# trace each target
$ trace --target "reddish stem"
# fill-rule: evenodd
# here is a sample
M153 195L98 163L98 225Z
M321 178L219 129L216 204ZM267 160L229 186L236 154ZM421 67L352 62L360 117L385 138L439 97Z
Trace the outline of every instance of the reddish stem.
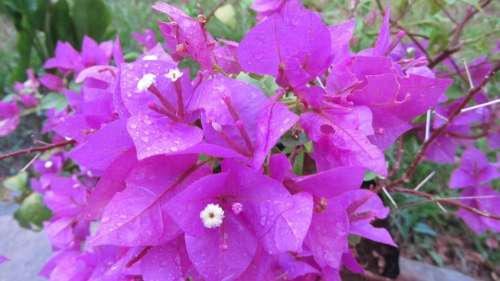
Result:
M229 112L230 112L231 116L235 123L238 130L244 141L246 146L250 153L251 155L253 152L253 146L249 135L245 128L243 123L239 116L239 115L236 110L232 104L230 97L226 96L222 98L227 107Z
M480 92L500 68L500 63L497 63L494 67L485 77L481 83L477 86L473 88L468 91L467 95L460 105L448 116L448 120L441 126L438 129L434 130L427 142L424 143L421 149L408 169L402 177L394 181L387 186L390 188L409 181L414 174L418 165L424 158L427 151L432 143L441 135L445 132L447 128L460 113L463 108L469 103L478 92Z
M454 199L440 198L428 193L411 189L401 188L392 188L392 191L397 192L409 194L421 197L423 197L432 201L439 202L447 205L461 208L466 210L477 215L497 220L500 220L500 215L494 214L477 209L468 205L464 204L458 200Z
M0 160L4 160L5 159L19 156L32 153L35 152L42 152L50 150L55 148L67 146L66 145L74 144L77 142L74 140L67 140L62 142L36 147L32 147L12 152L5 154L0 156Z

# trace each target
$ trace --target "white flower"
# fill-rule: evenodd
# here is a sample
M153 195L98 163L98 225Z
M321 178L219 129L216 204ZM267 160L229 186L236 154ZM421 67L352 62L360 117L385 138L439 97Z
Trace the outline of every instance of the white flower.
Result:
M170 69L168 73L165 74L165 77L169 79L173 82L177 81L183 74L178 68L173 68L175 69Z
M51 168L53 166L53 162L51 161L47 161L44 163L44 167L47 169Z
M138 82L137 85L137 90L142 91L146 90L147 89L154 83L155 83L156 77L156 75L150 73L146 73Z
M214 204L210 203L200 212L200 217L203 223L206 228L214 228L218 227L223 224L224 215L224 211L218 204Z

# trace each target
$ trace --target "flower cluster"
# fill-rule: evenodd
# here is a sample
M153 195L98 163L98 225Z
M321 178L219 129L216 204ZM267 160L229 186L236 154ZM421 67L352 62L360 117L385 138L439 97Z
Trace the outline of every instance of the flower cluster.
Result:
M340 280L340 269L363 272L349 246L349 237L356 236L396 246L388 230L372 226L373 220L386 218L389 212L377 194L360 187L367 171L386 177L389 171L383 152L402 134L415 127L413 120L435 106L443 116L447 108L438 106L451 83L450 79L436 77L422 57L411 57L401 53L400 34L391 42L388 10L374 47L354 53L348 47L356 25L353 20L328 27L318 14L304 8L299 1L258 1L253 3L259 22L240 43L214 39L206 30L204 18L194 19L167 3L156 3L152 9L169 17L170 21L158 23L166 44L159 44L151 31L133 35L146 49L135 61L125 61L118 41L98 44L88 37L84 39L81 53L66 43L58 43L54 57L45 62L45 69L55 69L60 75L48 74L43 81L45 86L66 96L69 105L67 109L50 113L43 130L53 132L55 140L68 140L75 144L71 151L52 155L49 159L36 161L33 168L41 176L32 182L33 189L44 195L46 203L54 214L45 229L56 252L40 274L51 280L208 280ZM476 188L498 176L498 170L472 148L466 151L461 167L453 173L451 187L468 189L470 194L491 194L493 190ZM270 76L276 81L277 91L266 93L240 76L249 72L253 77ZM498 224L462 213L462 217L478 231L493 228L498 230ZM184 60L195 61L201 68L196 74L180 66ZM298 158L309 159L310 166L297 168ZM63 171L63 166L76 164L70 177ZM483 206L490 211L499 206Z

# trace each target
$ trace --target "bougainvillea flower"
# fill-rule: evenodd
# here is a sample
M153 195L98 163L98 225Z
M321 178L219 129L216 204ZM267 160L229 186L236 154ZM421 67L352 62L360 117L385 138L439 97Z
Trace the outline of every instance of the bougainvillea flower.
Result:
M189 277L194 280L201 280L202 277L195 271L190 261L186 251L184 239L181 235L180 237L160 246L152 247L147 253L141 261L141 270L144 281L167 280L183 280Z
M127 128L133 140L137 150L138 158L142 159L152 156L165 153L177 153L189 149L202 141L202 131L197 127L190 124L193 120L194 114L190 109L193 98L193 92L188 72L181 72L175 65L168 62L155 60L147 60L143 59L130 64L124 65L121 71L121 93L123 102L131 115L127 122Z
M372 227L371 222L376 219L384 218L389 214L389 209L384 207L382 202L376 194L369 191L360 189L365 169L361 167L340 167L308 176L298 177L292 181L288 180L284 182L288 188L297 191L307 191L315 196L315 207L311 224L305 244L312 253L316 261L323 269L330 268L327 271L336 276L335 270L339 270L342 263L354 272L359 272L360 267L350 253L347 246L347 238L349 234L357 235L372 240L391 245L395 245L390 235L385 229Z
M278 256L278 265L280 269L275 276L280 276L285 273L290 280L294 280L299 278L303 278L307 280L312 279L307 277L317 276L320 272L308 262L306 258L300 260L300 257L296 257L289 253L285 253Z
M196 269L208 280L234 280L247 269L256 253L258 240L262 241L267 251L273 253L281 253L287 251L300 251L308 228L312 212L312 198L305 193L301 193L291 196L285 188L278 182L242 166L231 163L224 163L222 173L205 177L194 183L170 201L168 208L170 215L185 232L186 245L188 254Z
M391 143L408 128L407 124L414 118L426 112L428 108L437 104L439 99L445 92L452 81L445 79L436 79L422 76L412 75L405 77L399 77L392 73L385 74L367 75L363 78L366 82L366 86L353 91L349 98L354 104L368 106L373 114L373 125L375 133L371 140L378 143L380 147L385 149ZM392 135L391 139L387 139L387 134Z
M19 123L20 119L20 111L15 102L0 102L0 136L5 136L9 134L14 131L17 127Z
M342 256L344 252L348 251L349 219L348 215L343 207L335 202L324 198L321 203L326 206L315 211L311 222L311 226L306 237L305 244L310 250L316 262L323 268L327 267L336 268L340 268L342 260Z
M236 42L225 40L220 40L221 44L215 48L214 53L214 58L216 65L222 68L225 73L230 74L236 74L240 73L241 69L237 57L237 51L239 46L240 45Z
M388 5L386 10L384 14L384 17L382 25L380 29L379 34L375 43L375 45L372 52L374 56L383 56L387 54L390 50L389 49L391 43L390 40L390 5Z
M72 114L64 116L63 120L59 121L54 130L61 136L75 140L80 143L85 142L91 134L95 132L105 124L115 120L121 116L126 116L126 112L121 107L120 101L116 101L114 93L118 83L116 75L118 71L114 66L99 65L83 69L76 77L75 82L81 83L80 93L75 93L68 90L63 91L72 110Z
M252 3L251 7L256 13L257 11L257 18L260 20L279 12L280 10L287 1L285 0L256 0ZM293 0L291 1L295 1L297 0Z
M240 44L238 55L240 64L245 71L275 76L280 85L296 87L302 86L324 72L329 66L331 59L331 44L330 33L327 26L323 22L318 14L305 9L298 1L287 1L280 13L267 18L250 30Z
M70 178L53 175L46 175L45 178L49 180L48 189L44 195L44 200L46 204L51 210L53 215L50 221L45 223L45 231L54 248L60 249L72 247L78 245L83 241L88 234L89 228L89 222L80 217L83 209L86 205L88 196L86 186L82 185L75 177Z
M84 35L81 54L70 45L72 44L65 42L58 42L55 51L55 56L47 60L44 65L44 68L49 69L55 68L65 74L72 73L78 73L85 68L96 65L107 65L112 54L113 47L113 43L109 41L98 44L91 38Z
M85 240L89 233L89 221L81 220L75 217L62 217L60 218L54 218L44 224L44 231L48 238L52 246L57 249L71 248L77 246L79 246L81 242Z
M496 178L500 177L500 174L496 165L489 162L485 154L479 150L473 147L469 147L464 153L459 167L453 171L449 184L450 188L465 188L472 187L476 188Z
M46 88L52 91L61 92L64 88L64 83L63 79L53 74L47 73L39 79L41 84Z
M211 36L203 27L201 22L188 16L181 10L171 5L161 2L159 2L153 5L153 10L168 15L172 22L167 23L160 23L159 28L165 38L167 47L175 60L180 60L188 56L190 56L201 65L203 69L211 70L213 62L212 54L216 44L215 40Z
M33 167L34 171L42 175L49 174L54 174L59 173L62 169L64 160L64 156L61 154L53 154L46 160L37 160L33 163Z
M362 130L358 130L355 122L348 126L342 126L347 123L339 124L331 120L326 116L314 113L306 113L301 115L301 124L309 137L313 141L314 147L313 157L319 170L326 170L335 167L340 167L344 166L351 167L365 167L381 175L387 175L387 165L382 151L370 142L366 135Z
M241 155L250 158L252 166L259 168L270 150L284 133L295 124L298 118L282 104L266 97L264 93L254 86L241 81L228 78L218 75L212 79L205 81L197 89L193 103L193 107L203 110L203 126L206 142L217 145L222 148L229 147Z
M81 252L75 249L64 249L54 254L44 267L39 275L45 277L51 281L68 280L80 281L93 280L120 280L133 281L123 276L111 276L107 272L110 266L118 269L118 275L121 275L123 265L115 264L120 261L120 255L124 255L115 248L107 247L105 248L95 248L93 252ZM124 268L123 272L126 272Z
M36 107L39 103L39 99L35 96L30 94L23 94L19 96L19 98L23 106L27 108L32 108Z
M396 246L389 232L384 228L373 227L372 222L377 219L385 219L389 214L390 209L384 206L382 201L378 195L368 190L359 189L343 193L333 198L332 204L340 204L345 208L349 217L349 221L350 225L349 232L354 235L389 245Z
M440 79L412 74L405 74L401 73L400 67L392 62L389 58L372 56L354 56L334 66L327 82L327 89L341 99L343 105L353 104L366 106L373 112L373 127L375 134L370 137L371 142L383 149L387 148L400 135L411 127L409 123L414 118L425 112L429 107L436 105L452 81L448 79Z
M277 255L269 255L261 248L257 248L257 251L253 261L244 273L238 277L238 280L245 281L258 281L275 280L279 278L283 278L285 276L290 280L294 280L311 281L315 279L311 277L317 277L321 273L317 270L308 257L302 257L299 255L295 255L288 253Z
M426 153L426 159L439 163L446 164L455 164L456 160L456 153L458 148L462 146L469 146L473 144L471 139L459 137L461 136L469 136L472 132L471 128L473 124L486 121L488 118L489 113L480 109L462 113L455 118L453 122L447 125L446 131L435 139L430 145ZM457 99L457 100L445 105L438 105L435 110L436 116L433 120L432 128L436 129L443 125L446 121L447 116L453 112L462 101L462 99ZM420 135L423 139L423 134Z
M347 58L350 54L349 43L354 33L355 25L355 20L354 19L338 24L329 26L328 28L330 32L331 38L331 42L332 46L331 49L333 57L332 64L338 63Z
M157 44L156 35L153 30L149 29L145 29L143 33L135 32L132 33L132 37L147 50L154 48Z
M126 189L116 193L106 206L103 213L100 226L96 234L90 240L93 245L112 245L129 246L160 245L174 238L180 234L180 230L167 213L166 204L176 193L195 180L208 173L206 166L196 165L197 155L182 155L180 156L156 156L144 160L131 171L127 181Z
M366 200L357 205L356 208L348 207L354 204L351 202L343 202L342 198L349 194L358 192L362 182L365 169L361 167L340 167L308 176L300 177L292 181L285 181L287 187L297 191L307 191L314 195L315 199L315 205L312 222L305 241L306 245L311 252L316 262L323 268L329 267L335 269L340 269L343 257L348 251L348 236L350 232L350 221L353 213L358 213L357 208L366 203Z
M56 46L55 52L55 56L53 58L49 58L44 64L44 68L49 69L56 68L64 73L75 72L79 72L83 67L82 59L79 53L72 47L70 43L66 42L61 42L59 41Z
M126 186L126 181L131 171L135 166L137 162L136 152L135 149L131 149L117 157L104 171L89 197L88 202L83 215L87 220L95 220L100 218L105 207L117 192L121 192Z
M476 209L494 214L500 214L500 192L496 191L488 186L478 186L466 189L460 194L465 198L460 200L465 204ZM481 234L489 230L496 232L500 232L500 222L497 220L483 216L478 215L464 209L460 209L457 213L474 232ZM471 197L470 199L466 197Z
M121 43L119 36L117 36L114 42L112 52L113 59L116 65L119 66L125 61L122 48Z
M50 190L46 192L44 199L47 205L52 211L56 217L69 217L78 215L86 204L87 196L86 188L74 178L55 176L51 176Z
M28 79L23 83L15 82L14 87L15 92L17 93L17 97L24 107L28 108L32 108L38 105L39 101L36 95L37 95L41 81L36 77L32 69L28 69L26 72Z
M106 41L99 44L97 43L91 38L87 36L84 36L82 44L82 48L81 55L83 65L85 68L96 65L106 65L108 64L112 54L112 50L113 42L111 41Z
M386 11L380 31L373 47L354 53L348 48L355 29L355 19L327 27L319 14L308 10L297 0L256 0L253 4L258 23L240 43L213 38L207 28L209 24L203 14L194 19L182 10L165 3L156 3L152 9L169 17L170 21L158 23L166 44L157 41L152 30L133 34L145 47L134 62L125 62L118 38L100 44L86 36L80 53L67 43L58 43L54 58L48 60L44 66L62 73L61 78L50 73L38 80L31 72L27 82L17 84L19 91L38 95L38 83L66 98L68 107L47 109L43 132L51 133L53 142L73 140L72 150L34 161L34 178L30 182L33 190L42 194L53 215L45 224L46 233L56 253L40 274L52 281L220 280L261 281L284 279L299 281L340 281L343 269L358 273L363 271L350 247L350 236L361 237L396 247L389 231L374 226L376 220L386 218L389 213L378 194L361 188L367 170L387 177L387 165L383 151L411 127L420 134L420 116L434 107L433 128L441 126L462 100L447 102L444 93L452 80L437 78L419 51L409 52L416 46L401 43L402 31L393 39L390 32L390 10ZM498 176L498 170L479 152L469 147L452 178L452 188L466 187L462 203L486 212L498 213L498 192L483 186ZM478 124L485 124L494 118L493 106L460 114L428 148L426 157L453 161L458 146L472 146L473 142L459 137L471 135ZM459 215L477 232L500 229L499 223L460 210ZM263 81L268 96L253 84L260 80L253 74L273 76L280 88ZM474 82L479 82L492 66L470 65ZM16 113L0 118L0 133L7 120L20 113L16 106ZM480 92L473 101L480 104L488 97ZM16 104L0 103L1 108ZM180 69L186 62L190 69Z
M129 150L133 147L133 143L126 128L126 120L122 119L118 119L105 125L98 131L90 135L88 139L85 143L80 144L69 153L70 158L83 167L92 170L97 175L105 171L108 166L118 157Z
M312 175L299 177L293 180L293 185L298 186L300 191L304 191L309 192L318 197L322 197L329 198L341 195L343 193L348 191L357 190L361 187L366 169L360 166L361 167L339 167L316 173Z

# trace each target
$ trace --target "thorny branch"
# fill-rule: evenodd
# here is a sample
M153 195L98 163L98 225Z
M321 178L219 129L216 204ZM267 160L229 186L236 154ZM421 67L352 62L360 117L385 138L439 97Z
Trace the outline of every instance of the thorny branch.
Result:
M457 52L461 49L461 46L456 46L454 47L448 48L446 49L440 54L430 61L429 62L428 66L429 68L433 68L443 61L450 57L452 55Z
M481 216L497 220L500 220L500 215L489 213L470 206L463 203L456 199L442 198L425 192L413 190L413 189L400 188L392 188L392 191L395 192L404 193L413 195L426 198L432 202L438 202L447 205L461 208L480 216Z
M456 27L453 32L451 41L450 46L454 46L458 45L462 32L466 25L466 24L481 10L477 8L472 6L467 10L467 12L465 16L462 20ZM487 6L493 1L491 0L485 0L480 4L480 8L483 9Z
M27 148L12 152L5 154L0 156L0 160L2 160L6 159L36 152L44 152L55 148L67 146L66 145L74 144L77 142L73 140L67 140L60 142L46 145L42 146L34 147Z
M489 5L493 0L484 0L480 5L480 9L472 6L468 8L466 14L462 20L457 24L455 28L452 32L450 36L451 36L449 47L442 52L434 59L430 61L429 66L431 68L435 67L436 65L450 57L461 48L460 39L463 31L467 23L482 9Z
M448 116L448 120L441 126L432 133L428 141L424 143L422 147L408 169L402 177L391 183L388 187L393 187L400 184L408 182L414 174L417 167L424 158L425 154L435 139L445 132L446 129L461 112L461 111L473 98L478 92L480 92L493 77L500 68L500 62L497 62L493 69L487 74L481 83L477 86L469 90L465 98L457 108Z
M405 193L411 194L429 199L446 204L462 208L478 215L500 220L500 216L491 214L471 207L463 204L459 201L441 198L435 196L427 193L414 190L396 187L399 185L409 182L412 177L413 177L420 162L424 160L426 153L432 143L441 135L446 132L448 127L461 112L464 107L472 100L477 93L481 91L500 69L500 62L497 62L493 69L488 73L480 84L469 90L461 104L449 115L447 121L433 132L428 140L424 143L407 170L401 177L389 183L385 186L389 191Z

